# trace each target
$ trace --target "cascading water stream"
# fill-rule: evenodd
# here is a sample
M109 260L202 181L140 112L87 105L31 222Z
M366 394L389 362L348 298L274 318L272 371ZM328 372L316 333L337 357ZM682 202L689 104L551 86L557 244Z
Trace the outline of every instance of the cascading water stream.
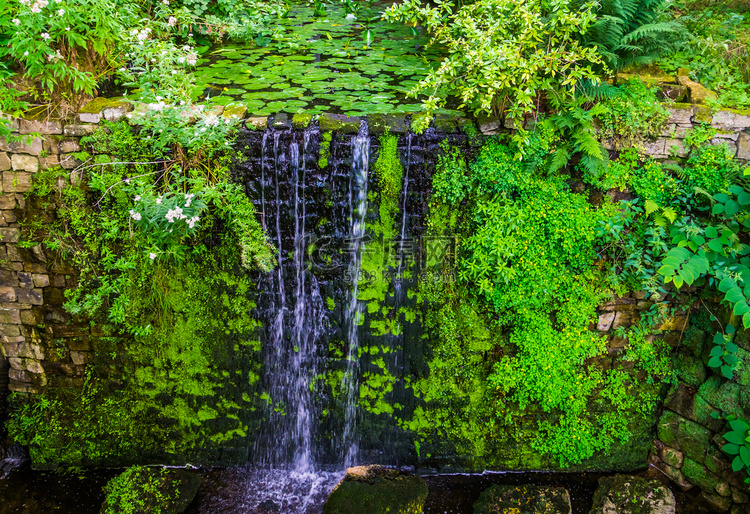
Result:
M346 370L342 384L346 400L344 426L342 441L345 449L344 460L345 467L349 467L356 462L359 445L355 434L357 421L357 404L359 393L359 327L362 321L363 307L358 298L358 285L363 252L367 210L367 188L369 161L370 141L367 124L363 120L358 135L352 140L352 169L349 195L350 221L350 241L352 245L352 256L347 274L351 284L346 312L348 353Z
M274 288L264 317L270 321L267 346L265 388L270 399L261 436L257 439L254 450L256 462L264 467L288 469L296 473L303 474L315 471L315 462L312 441L317 420L313 402L311 383L319 368L318 341L326 326L324 305L315 276L308 272L305 257L306 182L305 167L310 135L305 132L302 144L302 156L295 132L273 132L273 175L276 237L274 243L277 247L279 264L276 270L265 277L266 285ZM293 217L294 228L291 258L285 258L283 226L286 214ZM282 137L291 137L287 162L280 158L280 141ZM292 206L281 187L282 178L290 176ZM293 288L285 285L286 276L294 280ZM293 296L287 299L287 289Z

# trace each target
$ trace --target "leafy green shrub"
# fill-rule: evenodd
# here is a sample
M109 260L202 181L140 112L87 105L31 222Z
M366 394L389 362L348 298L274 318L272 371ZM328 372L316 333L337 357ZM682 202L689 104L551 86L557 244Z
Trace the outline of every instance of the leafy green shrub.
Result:
M595 47L611 70L617 71L643 65L651 64L653 60L671 51L679 40L686 36L682 25L674 21L663 21L663 14L672 5L666 0L602 0L597 14L597 19L587 30L581 34L580 39L584 45Z
M378 179L382 194L389 198L397 198L401 190L402 184L403 167L400 161L400 157L397 147L398 137L390 134L386 134L380 137L381 148L379 156L374 167L374 171Z
M732 463L732 470L736 472L746 468L750 476L750 426L747 420L737 419L733 416L727 416L729 425L732 430L723 435L728 444L726 444L721 448L725 453L735 456ZM745 479L745 484L750 484L750 477Z
M726 335L720 332L715 333L713 340L714 345L709 354L709 359L708 366L721 372L724 377L731 380L733 376L734 370L738 363L736 355L738 348L737 344L732 341L735 330L734 325L728 324L726 328Z
M618 88L620 93L604 100L601 110L596 115L603 125L603 135L612 139L617 148L625 149L638 144L647 139L656 137L660 135L669 117L667 110L661 105L656 96L656 89L648 87L639 80L632 80L627 84Z
M517 158L514 151L509 147L501 143L496 139L490 139L481 149L477 159L470 165L472 181L478 195L492 195L502 192L513 194L524 179L523 163Z
M727 189L733 180L741 174L740 166L734 158L734 154L730 152L726 144L720 145L704 145L692 151L684 169L684 174L688 185L698 188L712 196Z
M422 5L420 0L409 0L394 5L383 14L386 20L423 24L433 36L433 43L446 47L449 55L436 70L432 71L410 94L414 96L426 90L430 95L423 105L426 113L431 114L444 104L448 94L454 94L474 112L508 113L513 119L522 119L526 112L535 112L540 96L571 98L575 95L570 86L583 79L600 80L590 67L603 63L594 48L583 48L576 40L577 34L586 31L595 18L591 3L577 10L565 2L549 2L538 0L484 0L468 3L443 2L435 7ZM419 128L424 130L431 119L428 115ZM524 140L523 130L518 140Z
M661 164L655 161L649 160L640 168L635 170L629 184L633 190L638 196L647 201L651 201L660 206L668 206L679 191L679 186L677 180L668 173Z

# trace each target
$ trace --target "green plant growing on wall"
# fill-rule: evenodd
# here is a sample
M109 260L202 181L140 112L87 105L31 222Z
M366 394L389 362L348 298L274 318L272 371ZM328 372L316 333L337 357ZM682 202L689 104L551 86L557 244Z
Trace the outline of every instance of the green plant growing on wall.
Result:
M743 419L737 419L731 415L726 417L731 430L722 436L728 442L721 448L725 453L735 456L732 462L732 470L736 472L745 469L750 474L750 425L748 421ZM750 484L750 476L743 481L747 484Z
M713 344L714 345L709 354L708 366L716 370L720 371L723 376L728 379L733 379L734 370L738 364L738 359L736 355L738 348L737 344L732 341L735 330L734 325L728 324L726 328L726 334L718 332L714 335Z

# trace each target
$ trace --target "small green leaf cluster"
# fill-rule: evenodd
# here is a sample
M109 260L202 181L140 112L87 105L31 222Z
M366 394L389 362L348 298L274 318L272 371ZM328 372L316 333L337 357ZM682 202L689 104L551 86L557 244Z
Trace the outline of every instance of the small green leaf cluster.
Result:
M397 147L398 137L390 134L386 134L380 137L380 153L373 170L378 178L381 193L390 199L397 198L401 190L401 185L403 172L403 168Z
M725 453L735 456L732 462L732 470L736 472L746 468L750 476L750 426L748 420L737 419L733 416L727 416L728 423L732 430L724 434L723 437L727 442L722 448ZM746 484L750 484L750 477L744 479Z
M732 341L735 330L734 325L728 324L726 328L726 334L718 332L714 335L713 342L714 345L709 354L708 366L720 371L724 377L731 380L733 377L734 370L738 364L738 360L736 355L738 348L737 344Z

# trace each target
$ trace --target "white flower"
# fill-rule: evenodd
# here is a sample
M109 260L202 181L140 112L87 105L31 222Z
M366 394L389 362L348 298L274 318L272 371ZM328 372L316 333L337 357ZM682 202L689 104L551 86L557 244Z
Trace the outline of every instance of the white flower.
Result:
M30 0L20 0L20 3L27 6L30 4Z
M47 33L42 33L41 36L42 39L46 41L50 39L50 35Z
M134 201L137 202L141 200L141 196L140 195L136 195L134 198Z
M356 16L352 13L349 13L346 17L347 20L356 20Z
M132 209L129 212L131 216L131 218L135 220L136 221L140 221L142 217L141 213L138 212Z
M17 18L12 20L13 23L18 26L21 23L19 19L18 20Z
M204 121L205 125L208 126L215 127L219 125L219 120L217 116L212 114L207 116L206 117Z
M39 5L35 3L31 8L31 12L37 14L41 12L41 7L39 7Z
M175 220L184 218L183 214L182 213L182 208L178 207L173 208L175 209L170 209L165 216L165 217L169 223L174 223Z
M29 54L28 50L27 52L26 50L23 55L26 56L30 55Z
M65 10L63 9L59 9L57 12L58 16L62 16L61 17L65 14Z
M152 261L153 260L155 259L157 255L155 253L151 252L149 253L149 257Z
M161 204L162 202L162 197L158 197L156 200L156 204Z
M187 56L186 60L187 64L191 66L195 66L197 62L197 55L191 53L191 54Z
M130 182L130 178L125 178L124 181L127 184L131 183Z
M65 28L66 31L70 31L71 27L70 29L70 26L69 26Z
M195 217L189 218L187 222L190 229L193 229L195 224L195 223L199 221L199 217L197 216L193 216Z
M134 36L138 34L138 29L134 29L130 31L130 35L133 36Z
M179 58L178 56L177 62L181 64L185 62L185 58L184 56L180 56Z
M167 26L169 27L173 27L176 26L177 20L177 18L173 16L171 16L168 18L168 22Z
M195 195L192 193L188 193L190 194L186 194L185 197L186 202L185 207L186 208L190 207L192 199Z
M170 4L170 1L168 0L162 0L162 3L167 6L171 5Z

